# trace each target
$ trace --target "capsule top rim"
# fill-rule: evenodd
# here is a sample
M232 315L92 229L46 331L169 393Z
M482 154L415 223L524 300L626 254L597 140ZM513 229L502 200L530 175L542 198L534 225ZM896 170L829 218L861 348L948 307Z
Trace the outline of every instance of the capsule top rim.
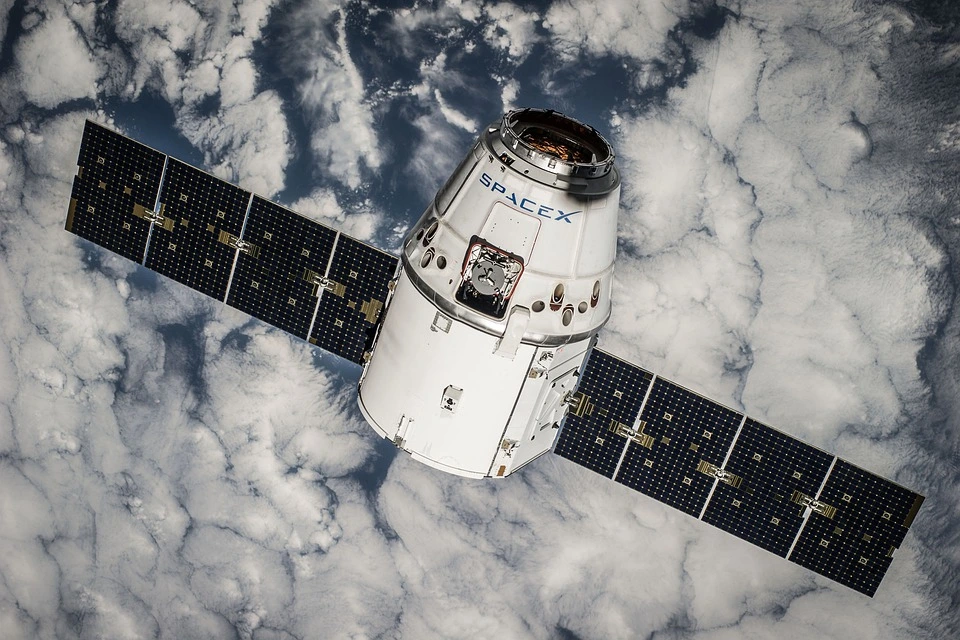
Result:
M525 108L510 111L503 116L499 133L502 142L517 156L538 167L558 175L576 176L589 179L606 176L614 166L615 154L612 147L596 129L558 111L543 109Z

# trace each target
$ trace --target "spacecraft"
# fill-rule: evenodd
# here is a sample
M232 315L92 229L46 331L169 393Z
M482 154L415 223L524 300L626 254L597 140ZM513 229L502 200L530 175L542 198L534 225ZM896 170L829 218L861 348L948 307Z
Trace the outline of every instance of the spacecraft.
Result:
M483 131L405 239L398 258L88 120L85 126L66 221L66 230L363 367L358 386L358 408L375 431L417 460L442 471L471 478L505 478L549 451L866 595L873 596L924 500L921 495L689 390L595 346L611 312L620 184L614 149L596 129L554 110L522 109L510 111Z

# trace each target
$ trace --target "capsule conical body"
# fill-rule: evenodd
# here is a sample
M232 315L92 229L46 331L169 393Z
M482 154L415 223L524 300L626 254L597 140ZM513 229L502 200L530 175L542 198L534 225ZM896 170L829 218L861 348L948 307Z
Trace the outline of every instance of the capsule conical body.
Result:
M503 477L551 449L581 368L598 332L610 316L620 183L612 149L597 131L557 112L527 109L511 112L485 130L404 241L399 272L359 386L358 402L366 419L382 435L424 463L455 474L472 477Z

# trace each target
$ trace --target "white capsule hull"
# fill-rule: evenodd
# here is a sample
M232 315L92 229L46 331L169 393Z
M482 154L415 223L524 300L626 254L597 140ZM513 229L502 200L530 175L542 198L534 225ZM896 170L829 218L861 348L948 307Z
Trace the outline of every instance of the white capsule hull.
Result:
M400 276L387 315L399 318L394 322L384 322L375 351L376 357L365 370L358 395L361 412L377 432L425 464L458 475L470 477L505 476L552 447L562 409L559 402L565 392L574 386L576 374L586 353L589 340L553 349L521 344L513 359L494 356L498 339L444 314L418 291L404 274ZM565 374L566 385L552 386L560 374ZM552 401L552 412L543 410Z
M554 112L526 110L506 115L501 124L487 129L407 237L402 252L402 266L359 386L358 400L362 413L377 432L425 464L467 477L504 477L551 449L582 365L598 331L609 319L620 181L609 145L592 129ZM563 160L568 153L587 160Z

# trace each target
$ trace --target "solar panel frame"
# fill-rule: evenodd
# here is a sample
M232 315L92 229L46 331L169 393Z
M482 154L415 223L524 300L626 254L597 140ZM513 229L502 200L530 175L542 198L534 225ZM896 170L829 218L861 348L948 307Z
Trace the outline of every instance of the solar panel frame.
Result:
M790 561L869 596L874 595L924 500L923 496L841 459L837 459L817 498L819 503L836 510L829 516L813 511L808 516L788 557Z
M609 478L613 477L622 457L627 438L614 432L618 425L631 426L635 422L654 375L595 347L591 352L584 371L579 380L575 397L579 403L566 416L554 447L555 453Z
M171 157L168 161L160 196L160 212L163 222L153 225L145 262L146 267L213 298L224 301L238 248L230 245L229 238L240 239L251 196L249 192Z
M151 224L148 217L155 209L167 156L153 149L87 119L85 124L78 159L78 171L74 179L65 229L119 255L139 263L143 261Z
M358 364L364 364L364 353L371 348L379 318L389 293L389 286L399 264L399 258L346 235L338 234L329 268L317 288L320 299L308 342Z
M803 523L805 507L792 499L798 493L808 496L815 496L827 474L834 456L757 421L747 417L724 466L725 470L743 479L739 488L719 481L702 515L701 520L782 557L786 556Z
M310 329L318 303L317 286L306 277L307 272L326 273L338 234L336 230L306 218L286 208L255 195L244 227L243 240L252 249L239 252L227 298L227 304L304 340L308 338Z
M641 413L635 431L648 437L629 442L619 470L614 480L690 515L698 517L713 487L714 477L697 470L702 461L721 467L744 415L665 379L657 378Z

